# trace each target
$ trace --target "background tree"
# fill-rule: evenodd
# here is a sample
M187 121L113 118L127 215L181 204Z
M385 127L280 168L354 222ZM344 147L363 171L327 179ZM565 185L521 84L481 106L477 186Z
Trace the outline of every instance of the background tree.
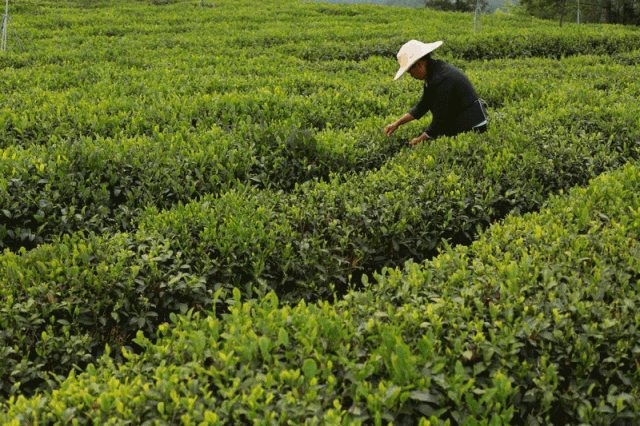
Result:
M580 23L601 23L635 25L640 25L640 0L580 0ZM548 19L559 20L561 26L563 22L576 22L578 9L577 0L520 0L518 5L509 5L508 10L513 13L534 16L543 19Z

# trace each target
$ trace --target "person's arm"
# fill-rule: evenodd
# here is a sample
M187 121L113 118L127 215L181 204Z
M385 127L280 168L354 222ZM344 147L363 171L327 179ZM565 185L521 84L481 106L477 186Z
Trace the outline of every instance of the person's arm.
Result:
M414 146L418 144L427 140L432 139L425 133L424 133L419 136L420 137L415 138L409 142L409 146Z
M387 136L391 136L398 128L399 126L407 123L414 120L415 119L411 114L407 113L404 115L399 119L395 122L386 126L384 130L384 132Z

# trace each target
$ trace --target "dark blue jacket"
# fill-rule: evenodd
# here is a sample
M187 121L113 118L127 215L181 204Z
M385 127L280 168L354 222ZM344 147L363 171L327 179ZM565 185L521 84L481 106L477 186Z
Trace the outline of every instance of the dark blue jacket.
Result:
M484 121L485 117L478 101L478 95L470 80L462 71L452 65L440 60L430 59L427 64L427 77L423 95L419 102L408 111L415 119L419 119L429 111L432 111L432 122L425 132L429 137L434 138L442 135L451 136L470 130Z

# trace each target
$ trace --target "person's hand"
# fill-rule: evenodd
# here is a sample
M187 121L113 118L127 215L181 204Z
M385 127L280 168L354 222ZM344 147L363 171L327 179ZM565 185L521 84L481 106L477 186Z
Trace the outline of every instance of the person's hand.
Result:
M426 135L422 134L422 135L418 137L411 140L408 144L408 145L413 147L414 146L424 141L429 139Z
M384 130L384 132L386 136L390 136L396 131L399 126L397 123L393 123L388 125L387 125Z

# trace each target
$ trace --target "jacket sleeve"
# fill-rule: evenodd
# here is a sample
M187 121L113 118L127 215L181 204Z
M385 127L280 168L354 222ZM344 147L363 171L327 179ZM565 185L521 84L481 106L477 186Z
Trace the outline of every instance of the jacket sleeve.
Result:
M429 102L429 97L426 85L424 86L423 94L421 98L418 103L411 108L408 113L412 115L416 120L421 118L429 111L431 102Z

